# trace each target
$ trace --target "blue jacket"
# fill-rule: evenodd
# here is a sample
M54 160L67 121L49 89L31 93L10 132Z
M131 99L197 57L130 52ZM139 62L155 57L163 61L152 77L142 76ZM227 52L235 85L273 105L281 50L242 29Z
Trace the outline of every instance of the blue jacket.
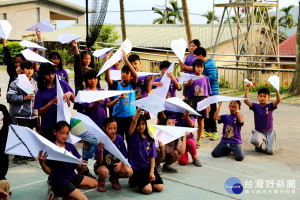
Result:
M207 76L210 82L211 89L212 93L212 95L219 95L219 90L218 75L218 71L216 65L215 67L215 63L212 59L208 59L205 63L205 67L203 72L201 73L206 76Z

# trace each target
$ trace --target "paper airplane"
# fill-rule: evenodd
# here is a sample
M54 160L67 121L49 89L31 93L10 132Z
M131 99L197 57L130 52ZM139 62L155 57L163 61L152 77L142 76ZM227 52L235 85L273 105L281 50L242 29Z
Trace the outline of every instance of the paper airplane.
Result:
M22 50L21 52L25 58L27 60L32 62L45 63L49 63L53 65L54 65L54 64L45 58L32 51L28 49L24 49L26 50Z
M115 48L116 47L111 47L113 48L105 48L98 50L96 50L93 54L93 56L98 57L100 57L100 59L104 59L107 52L108 54L109 52L109 56Z
M78 40L76 39L82 38L82 36L74 34L66 33L62 33L64 34L60 34L57 39L57 40L63 44L69 43L73 41L74 40Z
M157 87L154 92L153 94L160 97L164 99L166 99L167 93L168 93L171 81L172 80L168 77L167 73L173 73L175 62L175 58L172 63L164 74L160 82L164 83L162 87Z
M115 80L116 81L121 80L121 70L111 70L110 73L110 78L111 80ZM136 72L138 77L143 77L153 75L160 75L160 73L144 72Z
M216 95L212 96L211 96L197 103L197 111L200 111L206 108L208 105L219 102L224 102L240 100L240 101L244 100L248 100L248 98L231 97L227 96Z
M184 136L187 131L190 132L196 131L198 128L179 127L175 126L171 126L155 125L148 125L148 129L154 138L156 147L160 147L159 146L158 140L162 142L164 145L169 143L179 138Z
M280 84L279 77L275 75L273 75L268 78L268 82L279 92L280 88L279 82Z
M130 93L135 91L133 90L127 90L122 91L118 90L109 90L105 91L105 90L100 91L96 91L80 90L82 91L78 91L78 93L75 99L75 102L77 102L81 104L84 103L89 103L105 99L106 98L117 96L118 96L125 93L125 94Z
M249 83L252 87L253 85L253 83L246 78L245 77L244 82Z
M20 74L19 73L18 78L17 86L27 94L34 94L34 91L35 89L30 82L25 74Z
M177 97L173 97L171 98L166 99L164 104L165 110L166 110L174 112L178 112L183 113L188 112L193 115L202 116L191 107L187 104Z
M8 21L6 20L0 20L0 37L6 40L7 40L12 29L12 27Z
M158 115L156 114L162 111L165 110L164 104L165 100L162 98L158 96L154 95L150 95L150 96L143 98L132 102L130 103L149 112L153 114L153 116Z
M20 45L24 47L26 47L31 50L35 49L40 50L47 50L47 49L37 44L30 41L24 40L18 43L20 44Z
M9 128L8 138L7 139L5 153L10 154L31 157L38 158L40 149L44 151L42 152L47 152L48 155L47 160L53 160L71 163L81 164L85 165L85 164L65 149L66 148L59 147L42 136L41 135L26 127L14 125L10 125Z
M84 140L85 140L94 144L97 144L101 142L104 144L106 150L108 151L115 156L125 164L129 166L130 166L130 164L119 150L109 138L98 126L95 122L94 122L87 116L78 112L77 112L74 119L73 117L71 120L71 130L72 134L77 136Z
M189 74L181 72L178 74L181 76L179 80L180 85L181 84L186 81L188 81L192 79L193 80L201 79L202 77L192 74Z
M122 50L124 50L126 54L126 55L131 52L132 46L131 42L127 39L122 43L122 45L121 46L110 59L106 61L97 75L98 76L104 72L120 60L124 57Z
M55 26L51 24L49 20L47 19L45 20L44 20L33 26L25 30L28 31L36 31L36 29L39 31L53 32L55 30Z
M171 47L172 51L176 54L180 61L183 63L185 61L183 61L185 53L187 46L187 42L182 38L178 40L173 40L171 43Z

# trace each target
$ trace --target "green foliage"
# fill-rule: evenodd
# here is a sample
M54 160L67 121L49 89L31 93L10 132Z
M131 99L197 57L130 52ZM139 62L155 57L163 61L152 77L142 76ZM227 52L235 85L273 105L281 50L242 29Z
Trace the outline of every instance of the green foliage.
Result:
M12 59L24 49L24 47L23 47L18 43L20 42L12 42L6 41L7 46L10 52L10 53ZM0 63L3 64L4 60L3 61L4 57L4 51L2 43L0 46Z
M219 88L231 88L230 84L227 80L226 82L224 76L221 76L220 79L219 84Z
M109 43L115 43L120 37L120 36L116 30L116 26L112 24L104 24L98 37L96 41L98 42Z
M60 55L62 59L63 68L64 67L66 67L70 65L73 65L74 61L74 55L68 51L68 50L64 48L63 50L57 50L57 51Z
M213 11L207 11L207 13L200 16L206 17L204 18L207 18L207 24L211 24L214 20L215 21L219 22L219 20L217 16L215 16L215 12Z
M182 7L179 7L177 1L178 0L170 0L169 3L171 6L172 7L167 7L166 12L166 24L176 24L176 21L180 22L181 24L183 21ZM153 12L160 15L160 17L153 20L153 24L164 24L164 10L156 10Z

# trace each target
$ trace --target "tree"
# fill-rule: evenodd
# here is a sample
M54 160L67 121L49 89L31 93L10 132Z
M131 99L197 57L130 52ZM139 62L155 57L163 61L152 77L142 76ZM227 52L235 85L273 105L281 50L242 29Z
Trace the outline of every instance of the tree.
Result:
M181 23L183 22L182 8L178 6L177 0L172 0L168 3L172 6L166 8L166 24L176 24L176 20L177 21ZM156 10L153 12L160 15L160 17L153 20L153 24L157 24L156 23L160 24L164 24L164 11L160 10Z
M187 2L186 0L182 0L182 6L184 18L184 22L187 36L188 42L189 44L192 40L192 32L191 30L189 16L188 11Z
M299 95L300 93L300 13L298 16L297 37L296 42L296 69L293 80L289 89L288 92L293 94L295 95ZM300 12L300 1L299 3L299 14Z
M122 39L123 41L126 40L126 31L125 18L124 9L124 5L123 0L119 0L120 2L120 15L121 25L122 35Z
M164 12L160 10L155 10L154 13L156 13L160 15L160 17L153 20L153 24L164 24ZM167 13L166 20L166 24L176 24L176 22L172 19L169 18L173 15L168 12Z
M120 36L116 30L115 31L116 27L117 26L110 24L104 24L99 35L97 39L97 42L108 43L115 43L120 37ZM102 44L101 46L103 46Z
M241 17L243 16L240 14L239 14L237 19L237 17L235 16L231 16L230 18L233 22L234 23L238 23L238 19L240 20L239 21L240 23L244 23L245 17Z
M214 20L215 21L219 22L219 20L215 15L214 11L207 11L207 13L202 15L203 17L207 18L207 24L211 24Z
M295 26L294 22L293 15L289 13L292 8L296 6L293 5L289 5L291 6L281 8L280 11L284 12L285 14L285 15L279 18L279 26L281 26L285 29L285 33L286 35L286 30L289 29L293 28Z

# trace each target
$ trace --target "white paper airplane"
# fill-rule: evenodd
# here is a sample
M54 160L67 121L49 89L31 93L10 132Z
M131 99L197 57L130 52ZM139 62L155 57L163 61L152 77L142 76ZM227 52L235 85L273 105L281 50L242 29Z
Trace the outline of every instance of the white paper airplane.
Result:
M119 150L109 138L98 126L95 122L94 122L87 116L78 112L77 112L74 119L73 117L71 120L71 130L72 134L77 136L84 140L85 140L94 144L97 144L101 142L104 144L106 150L108 151L115 156L125 164L129 166L130 166L130 164Z
M245 77L244 82L249 83L252 87L253 85L253 83L246 78Z
M213 96L211 96L197 103L197 111L200 111L204 109L209 105L214 103L221 102L235 101L240 100L240 101L244 100L248 100L248 98L231 97L227 96L215 95Z
M20 45L24 47L26 47L31 50L35 49L40 50L47 50L47 49L37 44L30 41L24 40L18 43L20 44Z
M57 39L57 40L63 44L66 44L72 42L74 40L76 40L82 38L82 36L74 34L66 33L62 33L64 34L60 34Z
M130 103L149 112L153 114L153 116L158 115L156 114L162 111L165 110L164 104L165 100L162 98L158 96L154 95L150 95L150 96L143 98L132 102Z
M131 52L132 46L131 42L127 39L122 43L122 45L121 46L110 59L106 61L97 75L98 76L104 72L120 60L124 57L122 50L124 50L126 54L126 55Z
M180 61L183 63L185 61L183 61L185 53L187 46L187 42L182 38L178 40L173 40L171 43L171 47L172 51L176 54Z
M45 63L49 63L53 65L54 65L54 64L45 58L32 51L28 49L24 49L26 50L22 50L21 52L25 58L27 60L32 62Z
M51 24L49 20L47 19L45 20L44 20L33 26L25 30L28 31L36 31L36 29L39 31L53 32L55 30L55 26Z
M110 73L110 78L111 80L115 80L116 81L121 80L121 70L111 70ZM143 77L153 75L160 75L160 73L146 72L136 72L138 77Z
M0 37L6 40L7 40L7 39L9 36L12 29L12 27L8 21L6 20L0 20Z
M116 47L112 47L110 48L105 48L97 50L93 53L93 56L98 57L100 57L100 59L104 59L107 52L108 54L109 52L109 56L115 48Z
M166 99L164 104L165 110L166 110L174 112L178 112L183 113L188 112L193 115L202 116L191 107L187 104L177 97L173 97L171 98Z
M89 103L105 99L106 98L117 96L118 96L125 93L125 94L130 93L135 91L133 90L127 90L122 91L118 90L108 90L96 91L80 90L77 95L75 99L75 102L77 102L81 104L84 103Z
M188 81L192 79L193 80L201 79L202 77L192 74L189 74L181 72L178 74L181 76L179 80L180 85L181 84L186 81Z
M35 89L30 82L25 74L20 74L19 73L18 78L17 86L27 94L34 94L34 91Z
M64 148L59 147L42 136L41 135L26 127L14 125L10 125L9 128L8 138L7 139L5 153L8 154L23 156L38 158L40 149L44 151L42 152L47 152L48 155L47 160L53 160L71 163L81 164L85 165L85 164L69 152Z
M280 83L279 85L280 82L279 77L275 75L273 75L268 78L268 82L279 92L280 88Z

